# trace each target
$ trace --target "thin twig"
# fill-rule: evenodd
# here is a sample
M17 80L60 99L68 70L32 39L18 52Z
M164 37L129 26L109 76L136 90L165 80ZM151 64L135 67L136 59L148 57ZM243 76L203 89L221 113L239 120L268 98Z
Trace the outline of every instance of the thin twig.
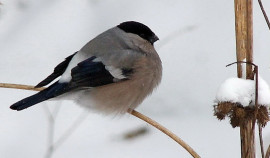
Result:
M54 141L55 125L55 119L52 113L47 105L41 107L44 107L44 110L47 116L49 124L48 133L48 147L44 158L51 158L54 152Z
M258 123L259 137L261 152L261 154L262 158L265 158L264 151L263 141L262 134L262 125L261 127L260 123Z
M238 61L231 63L225 66L228 67L234 64L241 63L249 64L254 66L257 67L257 65L253 63L249 62L241 61Z
M258 73L259 69L258 71L258 66L254 64L255 65L254 70L255 74L256 74L255 89L255 118L257 118L259 106L258 103L258 93L259 81L258 83L259 77L258 79L259 76L258 75L259 71Z
M171 138L184 148L195 158L200 158L200 157L192 148L176 135L170 131L160 124L148 117L134 110L131 110L130 108L129 113L138 118L148 123L156 128Z
M265 11L262 3L261 0L258 0L258 2L259 4L265 19L269 29L270 29L270 23L267 15Z
M84 110L83 111L79 116L73 123L67 131L66 129L66 131L54 144L54 150L56 150L60 145L64 143L67 139L75 130L76 129L80 126L88 115L88 111Z
M254 114L256 119L257 117L259 108L258 101L258 87L259 82L257 81L259 80L258 76L259 78L258 73L259 73L258 70L258 66L255 66L254 71L256 75L256 83L255 87L256 85L255 94L255 112ZM262 127L260 123L256 123L258 124L259 136L260 146L262 158L266 157L264 155L263 137L262 139ZM253 124L253 129L255 128L255 124L256 120L255 118Z
M48 146L47 151L44 158L51 158L54 152L54 141L55 125L55 120L52 113L50 111L47 105L46 105L44 106L43 106L45 110L48 120L49 124L48 133Z
M82 123L85 119L88 113L86 112L88 111L83 111L70 127L71 128L68 128L62 136L54 143L55 124L55 121L60 108L60 105L56 106L51 113L50 109L47 107L49 106L43 106L45 110L46 114L48 118L49 126L48 133L48 146L47 151L44 158L51 158L54 153L70 136Z
M175 141L185 149L195 158L200 158L200 157L192 148L176 135L170 131L160 124L148 117L134 110L129 110L129 113L134 116L148 123L158 129L162 132L167 135ZM23 89L28 90L34 90L39 91L44 89L46 89L42 87L40 88L35 88L32 86L16 84L14 84L0 83L0 87L7 88ZM74 131L67 133L63 134L66 136L61 137L55 144L54 149L58 146L63 142L61 138L71 135L69 134L73 132ZM78 122L77 120L83 120L83 118L87 115L79 117L75 122L75 123L79 123ZM74 129L74 126L79 126L77 125L72 126Z
M270 158L270 145L269 145L267 150L265 158Z
M50 112L49 108L47 106L43 106L48 117L49 125L50 125L49 130L49 138L48 147L47 151L45 155L45 158L51 158L54 151L68 138L83 121L86 117L87 112L85 111L78 117L68 130L64 133L62 137L61 136L57 142L56 140L56 143L53 142L54 138L55 119L59 111L60 107L59 105L57 108L55 108L53 112ZM45 87L37 88L36 88L33 86L17 84L1 83L0 82L0 87L5 88L20 89L27 90L40 91L45 89Z
M258 103L258 85L259 87L258 83L259 85L258 80L259 80L258 77L258 67L257 64L254 68L254 73L256 74L255 89L255 110L254 114L255 118L253 121L253 131L255 128L256 118L257 118L259 106ZM260 126L259 123L258 125ZM263 148L262 146L261 148Z
M36 88L33 86L26 85L16 84L2 83L0 83L0 87L5 88L7 88L20 89L27 90L40 91L44 89L45 89L45 87L37 88Z
M51 114L50 110L47 105L42 107L44 107L44 110L47 116L49 122L54 121L54 117L52 113Z
M61 103L63 102L57 102L57 104L53 110L52 114L55 119L57 117L60 110L62 104Z

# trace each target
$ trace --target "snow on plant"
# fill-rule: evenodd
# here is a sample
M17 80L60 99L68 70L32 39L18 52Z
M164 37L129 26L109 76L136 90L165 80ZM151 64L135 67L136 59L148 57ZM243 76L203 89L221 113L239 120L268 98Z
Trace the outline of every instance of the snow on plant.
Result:
M269 86L265 80L263 80L258 74L258 89L257 87L258 95L258 109L255 108L256 88L256 80L251 80L239 78L230 78L224 81L220 86L216 94L215 105L215 111L214 115L221 120L227 116L231 118L231 123L233 127L236 127L244 121L257 117L258 122L264 126L265 126L269 119L268 113L268 109L270 105L270 91Z
M223 102L227 102L238 103L244 106L254 106L255 104L255 81L253 80L248 80L240 78L229 78L222 83L219 88L216 95L216 99L215 101L216 103ZM270 104L270 91L269 86L265 80L263 80L259 75L258 84L258 104L261 105L269 106Z

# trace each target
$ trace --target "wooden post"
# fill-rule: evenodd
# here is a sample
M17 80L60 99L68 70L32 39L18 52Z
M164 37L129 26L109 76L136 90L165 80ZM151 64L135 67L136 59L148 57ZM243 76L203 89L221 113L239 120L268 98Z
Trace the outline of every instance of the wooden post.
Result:
M241 61L245 60L248 62L253 62L253 21L252 6L253 8L252 0L236 0L234 1L235 5L235 18L236 40L236 47L237 61ZM255 129L253 128L253 124L254 120L249 120L245 122L243 122L240 126L241 148L241 157L244 158L255 158L255 150L254 137ZM247 64L244 68L241 63L240 65L238 62L237 69L237 73L239 78L254 79L254 75L252 69L252 65ZM244 71L246 72L246 76L244 76Z

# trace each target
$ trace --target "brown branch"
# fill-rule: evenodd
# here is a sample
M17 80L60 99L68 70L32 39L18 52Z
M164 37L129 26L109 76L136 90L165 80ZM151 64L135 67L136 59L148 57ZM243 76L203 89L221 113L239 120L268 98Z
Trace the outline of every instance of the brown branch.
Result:
M258 0L258 2L259 4L265 19L269 29L270 29L270 23L267 15L265 11L262 3L261 0Z
M148 123L158 129L162 132L167 135L179 144L185 149L195 158L200 158L200 157L192 148L176 135L157 122L146 116L134 110L129 110L129 113L134 116ZM31 90L40 91L46 88L43 87L39 88L34 88L34 86L32 86L16 84L0 83L0 87L5 88L11 88L18 89Z
M240 61L236 61L236 62L231 63L225 66L228 67L234 64L239 63L243 63L247 64L252 65L255 67L257 67L257 65L251 62Z
M258 91L259 83L258 80L259 80L258 76L259 78L258 73L259 73L258 70L258 66L255 66L254 71L254 72L256 75L255 74L256 79L255 84L255 118L257 118L259 106L258 103Z
M259 87L258 83L259 85L258 79L259 81L258 70L258 66L255 66L254 71L254 72L256 75L255 94L255 118L257 118L259 106L258 103L258 85ZM264 155L263 137L262 139L262 126L258 121L257 125L258 123L259 136L260 146L262 158L266 157ZM254 119L253 124L253 129L254 131L256 120L257 119Z
M236 42L236 53L237 61L244 61L245 58L247 62L253 63L253 0L234 0L235 12L235 20ZM255 118L253 120L251 119L247 120L244 122L240 124L241 151L241 157L244 158L255 158L255 139L254 135L255 131L253 128L253 125ZM241 64L237 63L237 72L238 78L254 79L254 76L251 65L246 65L246 68L243 68ZM246 73L246 75L243 74Z
M35 88L34 86L25 85L17 84L1 83L0 82L0 87L5 88L21 89L26 90L40 91L46 88L43 87L39 88Z
M264 153L263 141L262 134L262 127L259 122L258 124L259 136L260 146L262 158L265 158Z
M200 158L200 157L192 148L176 135L157 122L146 116L134 110L129 110L129 113L138 118L148 123L156 128L171 138L184 148L195 158Z

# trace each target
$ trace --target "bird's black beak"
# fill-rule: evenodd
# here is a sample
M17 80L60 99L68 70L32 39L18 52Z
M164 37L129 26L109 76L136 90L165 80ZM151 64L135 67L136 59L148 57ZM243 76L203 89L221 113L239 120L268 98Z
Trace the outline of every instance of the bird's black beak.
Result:
M153 36L152 36L150 40L151 44L152 44L158 40L160 39L155 35Z

